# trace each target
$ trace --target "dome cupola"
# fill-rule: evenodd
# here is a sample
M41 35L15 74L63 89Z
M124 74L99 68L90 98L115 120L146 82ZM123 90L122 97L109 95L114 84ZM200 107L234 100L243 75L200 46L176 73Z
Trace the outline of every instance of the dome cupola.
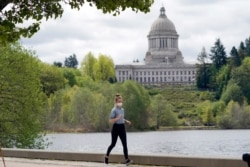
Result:
M172 21L168 19L165 13L165 8L163 7L161 7L160 12L160 14L157 20L154 21L151 27L151 29L149 33L149 35L165 34L168 33L177 33L174 25Z

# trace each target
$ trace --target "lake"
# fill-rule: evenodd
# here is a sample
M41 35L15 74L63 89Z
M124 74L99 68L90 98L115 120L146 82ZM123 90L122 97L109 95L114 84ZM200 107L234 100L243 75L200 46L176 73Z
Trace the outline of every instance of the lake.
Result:
M171 155L199 156L224 157L241 157L243 153L250 152L250 130L180 130L176 131L164 131L142 132L127 132L127 139L129 154L148 154L152 155L156 154ZM82 152L90 152L101 153L105 154L106 150L109 145L111 141L111 137L110 133L63 133L61 134L47 134L47 137L52 144L45 150L63 151ZM111 153L123 153L122 149L122 145L119 139L118 140L116 146Z

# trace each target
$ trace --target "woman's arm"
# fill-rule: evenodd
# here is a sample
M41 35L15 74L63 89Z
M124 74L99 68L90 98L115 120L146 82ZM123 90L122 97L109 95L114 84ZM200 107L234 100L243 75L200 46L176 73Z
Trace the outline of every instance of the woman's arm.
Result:
M114 118L110 118L109 122L112 123L114 123L120 119L122 115L117 116L119 117Z

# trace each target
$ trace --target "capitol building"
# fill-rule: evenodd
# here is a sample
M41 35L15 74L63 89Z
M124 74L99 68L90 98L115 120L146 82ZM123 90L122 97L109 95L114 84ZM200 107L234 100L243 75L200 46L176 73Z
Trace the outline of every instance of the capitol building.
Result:
M135 63L127 65L115 65L115 72L116 78L118 82L123 82L127 80L133 80L141 84L146 85L194 85L196 76L197 69L195 64L188 64L184 62L182 54L178 47L178 40L179 36L172 21L168 19L165 13L165 8L161 6L159 17L154 21L152 25L149 33L147 37L148 39L148 50L146 53L143 64L139 63Z

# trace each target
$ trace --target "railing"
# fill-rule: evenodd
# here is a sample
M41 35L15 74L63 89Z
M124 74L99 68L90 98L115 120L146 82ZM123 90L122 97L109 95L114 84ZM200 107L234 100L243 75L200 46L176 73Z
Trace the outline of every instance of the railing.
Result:
M248 167L247 163L243 161L240 154L238 158L212 157L196 157L186 156L152 155L136 155L134 154L129 156L133 161L133 163L141 165L167 166L180 167ZM95 162L99 162L103 164L104 154L96 153L92 153L70 152L63 152L53 151L37 150L15 149L3 149L3 155L6 157L27 158L32 159L42 159L63 160L78 161ZM109 158L110 163L118 163L124 161L123 155L117 154L111 154L110 159Z

